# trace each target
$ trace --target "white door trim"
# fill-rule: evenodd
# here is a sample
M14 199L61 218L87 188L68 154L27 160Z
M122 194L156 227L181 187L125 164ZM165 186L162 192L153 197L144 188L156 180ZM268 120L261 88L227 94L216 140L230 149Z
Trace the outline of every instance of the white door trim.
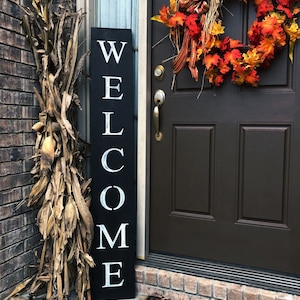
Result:
M150 125L148 115L150 104L150 85L148 68L149 64L148 37L149 32L148 29L149 24L148 7L149 0L138 1L138 13L137 11L138 25L138 81L137 85L138 93L138 114L137 137L137 251L136 249L137 258L144 259L147 253L148 237L147 231L148 227L147 221L148 219L148 211L147 206L149 195L149 141L150 137L149 132ZM97 25L96 15L97 5L94 0L76 0L76 6L77 10L81 9L88 14L82 26L82 37L85 37L86 49L90 49L90 28ZM87 107L84 124L80 133L89 141L89 130L87 125L89 121L89 107ZM85 92L85 98L89 98L89 92ZM89 61L86 68L89 69Z
M137 258L144 259L148 250L148 205L147 205L149 197L149 173L150 175L149 164L150 122L148 116L148 112L150 107L151 91L151 78L149 78L149 58L148 43L149 31L148 29L149 25L148 2L150 2L146 0L144 1L139 1L139 18L138 51L138 123L137 146Z

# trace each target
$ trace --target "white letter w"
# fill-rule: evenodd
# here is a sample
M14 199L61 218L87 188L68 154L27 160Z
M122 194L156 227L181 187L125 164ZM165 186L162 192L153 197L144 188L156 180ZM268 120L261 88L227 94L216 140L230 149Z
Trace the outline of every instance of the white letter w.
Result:
M122 45L120 50L119 53L117 51L115 45L116 41L107 41L110 47L109 54L107 51L105 45L106 40L97 40L98 43L101 49L106 62L107 63L108 63L112 54L113 54L115 60L117 64L118 64L122 55L124 48L127 43L122 41L120 42Z

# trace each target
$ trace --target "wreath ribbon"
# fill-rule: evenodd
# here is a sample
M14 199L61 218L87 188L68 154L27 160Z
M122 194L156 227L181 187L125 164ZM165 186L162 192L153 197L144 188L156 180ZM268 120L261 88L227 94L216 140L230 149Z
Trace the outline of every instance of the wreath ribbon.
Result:
M245 44L240 41L225 35L225 28L222 24L222 20L219 16L219 11L225 6L221 0L186 0L170 0L169 6L163 5L159 11L158 15L152 16L152 20L162 23L170 28L170 34L178 52L173 62L173 73L178 74L187 64L193 78L198 82L198 70L195 62L201 61L205 68L205 76L212 85L219 86L223 83L226 75L231 72L231 80L234 84L241 85L245 84L257 87L259 80L258 69L268 68L276 53L286 45L289 44L289 58L292 63L295 41L300 38L300 30L297 23L297 16L300 11L298 4L300 0L253 0L256 11L256 17L248 30L248 37L249 43Z

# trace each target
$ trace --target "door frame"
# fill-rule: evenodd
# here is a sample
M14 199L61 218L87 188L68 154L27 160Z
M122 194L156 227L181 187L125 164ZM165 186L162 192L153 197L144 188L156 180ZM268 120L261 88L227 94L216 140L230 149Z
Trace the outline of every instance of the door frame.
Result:
M144 1L139 1L138 16L139 31L138 38L138 103L137 146L137 259L145 259L149 251L149 213L150 191L150 160L151 120L150 116L151 102L151 49L150 45L151 35L151 22L149 14L150 10L150 0L146 0Z
M138 67L137 102L138 106L137 111L138 118L137 123L137 212L137 244L136 255L138 259L144 260L149 252L149 222L149 208L150 191L149 187L150 179L150 130L151 122L150 118L151 98L151 60L150 32L151 22L149 14L151 5L150 0L138 1L138 9L137 13L139 30L138 35ZM77 10L82 10L88 13L88 17L84 19L84 23L81 28L80 34L80 38L85 49L90 49L90 28L96 26L97 22L96 12L97 6L94 0L75 0ZM90 141L89 125L88 127L90 111L89 102L85 100L89 98L89 86L81 87L81 104L85 113L80 115L79 128L80 135L86 140ZM86 69L89 70L89 57L86 64Z

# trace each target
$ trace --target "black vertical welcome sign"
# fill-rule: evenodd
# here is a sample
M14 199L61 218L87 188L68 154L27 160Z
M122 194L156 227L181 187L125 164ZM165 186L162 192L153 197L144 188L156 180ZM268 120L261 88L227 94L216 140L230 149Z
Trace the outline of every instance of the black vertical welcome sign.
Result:
M91 56L90 60L91 78L90 123L91 146L92 152L91 160L92 190L92 196L91 211L93 215L95 226L95 232L92 253L96 265L91 271L92 300L135 298L135 274L134 270L136 225L135 157L134 121L133 56L131 30L123 29L114 29L92 28L91 35Z

